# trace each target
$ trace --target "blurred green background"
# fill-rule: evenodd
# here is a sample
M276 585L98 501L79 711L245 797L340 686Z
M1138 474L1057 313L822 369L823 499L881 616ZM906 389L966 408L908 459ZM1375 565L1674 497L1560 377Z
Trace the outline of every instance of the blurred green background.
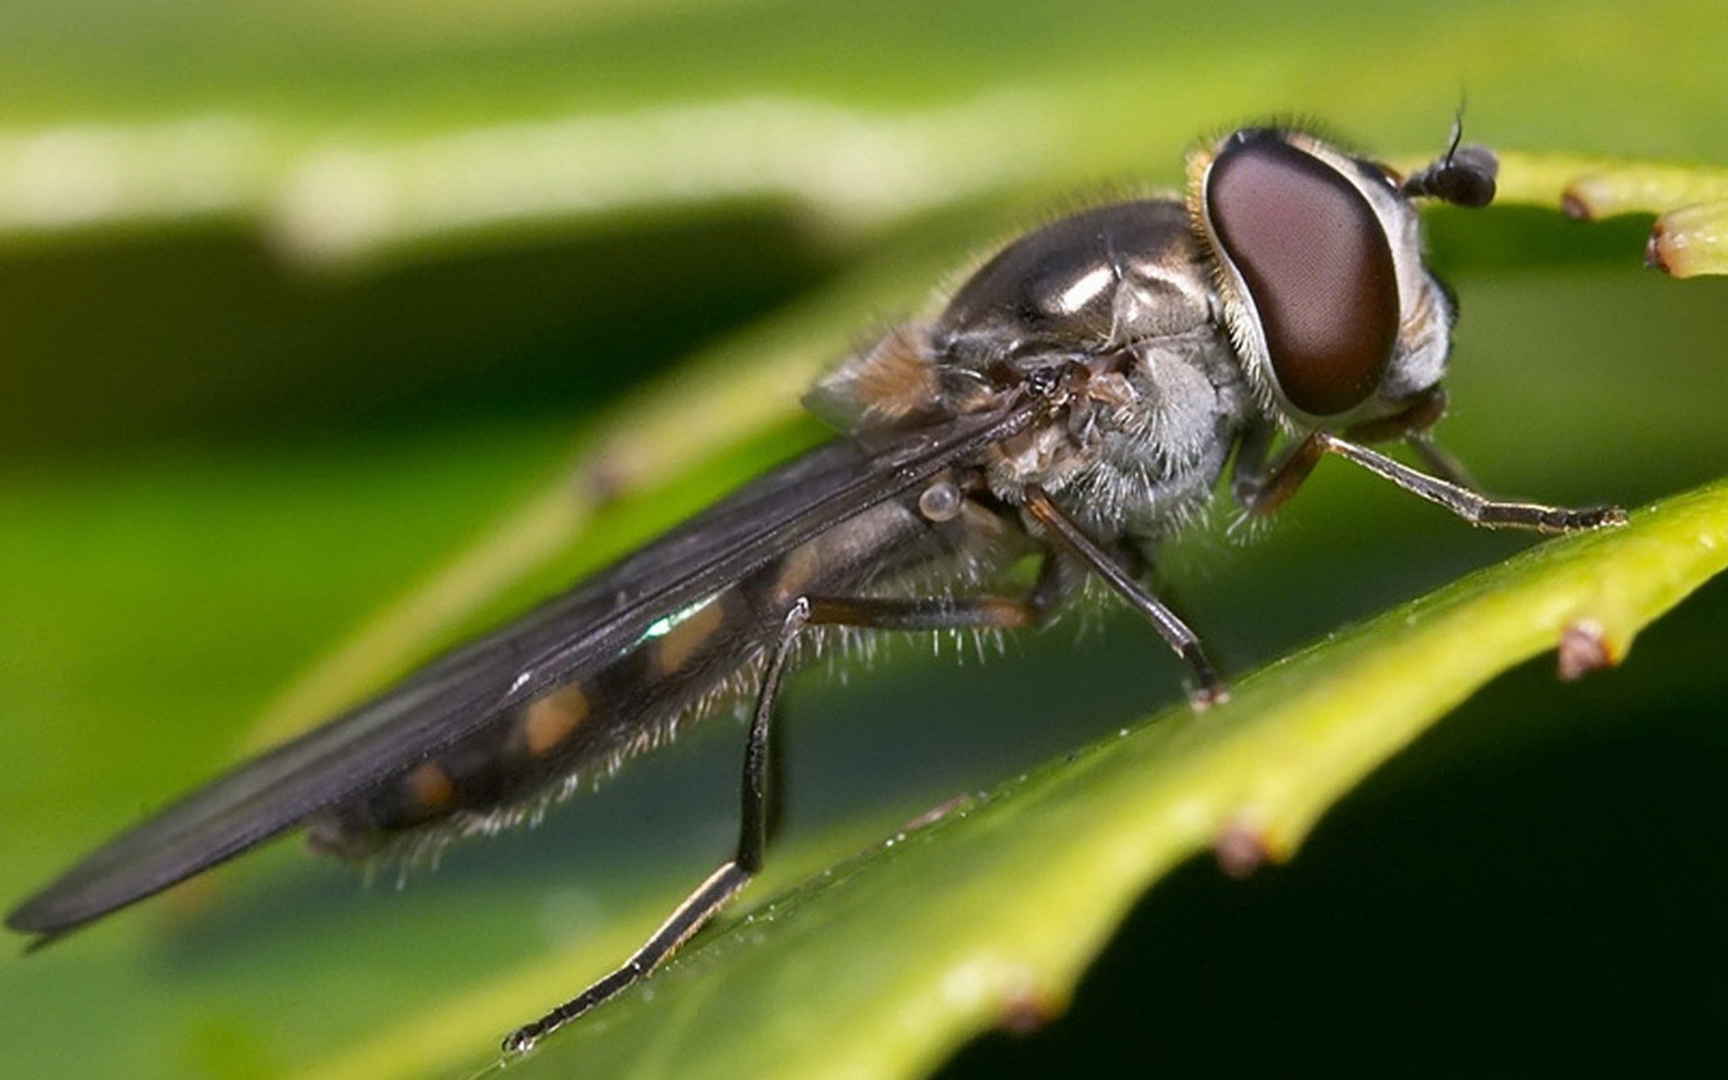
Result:
M760 2L226 3L9 2L0 21L0 762L0 900L16 899L94 842L236 757L272 701L367 618L511 528L524 504L624 476L584 540L528 564L460 626L523 604L815 437L792 388L884 324L911 312L983 246L1086 198L1181 181L1181 154L1198 135L1269 114L1317 116L1377 152L1416 156L1439 148L1462 94L1471 137L1505 149L1728 162L1728 23L1717 4L1212 5ZM1719 837L1728 592L1716 585L1645 635L1621 669L1560 687L1544 658L1499 681L1336 809L1292 864L1238 884L1198 861L1148 896L1062 1019L1032 1036L988 1035L949 1065L955 1078L1122 1066L1241 1068L1301 1060L1398 1072L1531 1071L1706 1053L1728 1015L1728 874ZM484 1059L499 1024L460 1006L574 942L617 957L730 844L739 728L720 719L532 830L459 850L400 892L279 846L29 958L0 958L0 1047L11 1075L148 1077L459 1073ZM1493 490L1561 502L1637 504L1720 475L1728 455L1724 280L1669 281L1638 266L1647 218L1579 226L1539 207L1431 214L1432 257L1463 297L1446 440ZM793 688L784 857L748 903L874 841L917 812L1115 730L1175 695L1177 670L1145 628L1114 618L1077 641L1072 622L1014 645L1014 662L982 666L905 647L845 684L813 672ZM1330 464L1254 544L1207 529L1171 557L1183 601L1229 670L1240 671L1529 543L1469 529L1341 464ZM365 1058L375 1033L419 1021L457 1032L462 1051L425 1060ZM685 453L653 463L663 433ZM454 632L429 625L421 655Z

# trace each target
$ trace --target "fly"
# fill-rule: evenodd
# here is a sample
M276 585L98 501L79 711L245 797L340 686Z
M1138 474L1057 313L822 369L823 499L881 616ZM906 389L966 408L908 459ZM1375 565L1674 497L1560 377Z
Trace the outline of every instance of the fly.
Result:
M1291 127L1246 127L1192 153L1186 195L1101 205L1032 230L995 254L933 315L895 329L817 383L811 405L842 427L840 438L770 472L664 536L515 622L443 656L380 696L240 766L101 847L8 914L9 927L48 941L300 826L319 849L358 858L414 836L489 833L529 816L581 778L609 771L730 698L751 697L737 848L615 971L504 1040L515 1054L644 977L718 912L763 865L770 811L769 754L777 696L786 674L819 636L841 630L1009 629L1039 624L1095 576L1148 619L1188 669L1188 697L1199 710L1226 693L1197 636L1142 582L1159 546L1204 512L1225 473L1244 513L1266 515L1290 498L1323 455L1337 454L1477 525L1562 532L1624 523L1620 508L1565 509L1480 495L1429 433L1441 415L1455 301L1422 260L1417 198L1479 208L1492 200L1497 163L1491 151L1458 143L1410 178ZM1031 555L1040 561L1036 583L1019 595L996 591L1008 567ZM1364 444L1404 440L1429 470L1410 468Z

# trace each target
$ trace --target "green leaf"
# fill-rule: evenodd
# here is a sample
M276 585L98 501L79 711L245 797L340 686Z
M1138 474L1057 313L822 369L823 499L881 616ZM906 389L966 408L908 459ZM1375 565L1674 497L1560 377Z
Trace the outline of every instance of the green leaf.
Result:
M1144 889L1178 862L1211 846L1240 873L1263 859L1287 860L1321 814L1364 776L1494 676L1566 639L1571 678L1624 657L1636 633L1728 565L1728 480L1637 512L1628 527L1554 540L1335 635L1240 682L1228 704L1199 715L1180 707L968 801L928 827L908 829L732 922L645 983L559 1034L510 1069L510 1076L918 1076L979 1031L1042 1019L1061 1010L1085 968ZM573 986L606 962L587 944L555 957L517 981L458 999L315 1073L327 1077L393 1075L409 1062L546 1004L554 970Z

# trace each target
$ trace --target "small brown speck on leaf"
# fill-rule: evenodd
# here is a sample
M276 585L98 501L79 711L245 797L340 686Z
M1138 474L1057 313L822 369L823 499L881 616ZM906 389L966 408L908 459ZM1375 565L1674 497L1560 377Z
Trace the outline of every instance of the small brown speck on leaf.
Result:
M602 455L598 459L588 462L578 469L572 479L572 486L578 501L587 501L598 507L614 501L629 489L631 478L628 471L618 460Z
M1238 821L1227 825L1219 831L1214 842L1214 853L1222 872L1232 878L1240 880L1248 877L1270 858L1270 851L1263 831Z
M1672 274L1672 269L1668 266L1665 255L1664 232L1663 224L1659 219L1652 229L1645 248L1644 263L1646 267Z
M998 1022L998 1028L1015 1035L1027 1035L1039 1030L1055 1019L1059 1011L1053 1002L1044 996L1033 992L1024 992L1013 997L1006 1002Z
M1557 675L1560 680L1569 682L1578 680L1588 673L1611 666L1615 661L1604 635L1604 629L1595 619L1573 620L1563 631L1557 649Z
M910 832L928 827L959 811L968 809L976 802L976 798L969 793L960 793L930 808L910 819L900 827L900 832Z

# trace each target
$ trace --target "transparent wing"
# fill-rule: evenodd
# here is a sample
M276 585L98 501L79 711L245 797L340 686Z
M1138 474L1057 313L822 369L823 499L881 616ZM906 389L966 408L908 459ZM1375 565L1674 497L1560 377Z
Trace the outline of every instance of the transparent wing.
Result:
M428 758L503 713L632 649L656 620L694 604L846 519L918 485L933 474L1028 426L1042 404L1028 399L998 412L957 420L868 451L847 440L828 444L771 472L611 567L501 629L446 654L391 689L328 722L233 769L99 848L7 915L13 930L55 936L165 888L281 833L323 807L349 799Z

